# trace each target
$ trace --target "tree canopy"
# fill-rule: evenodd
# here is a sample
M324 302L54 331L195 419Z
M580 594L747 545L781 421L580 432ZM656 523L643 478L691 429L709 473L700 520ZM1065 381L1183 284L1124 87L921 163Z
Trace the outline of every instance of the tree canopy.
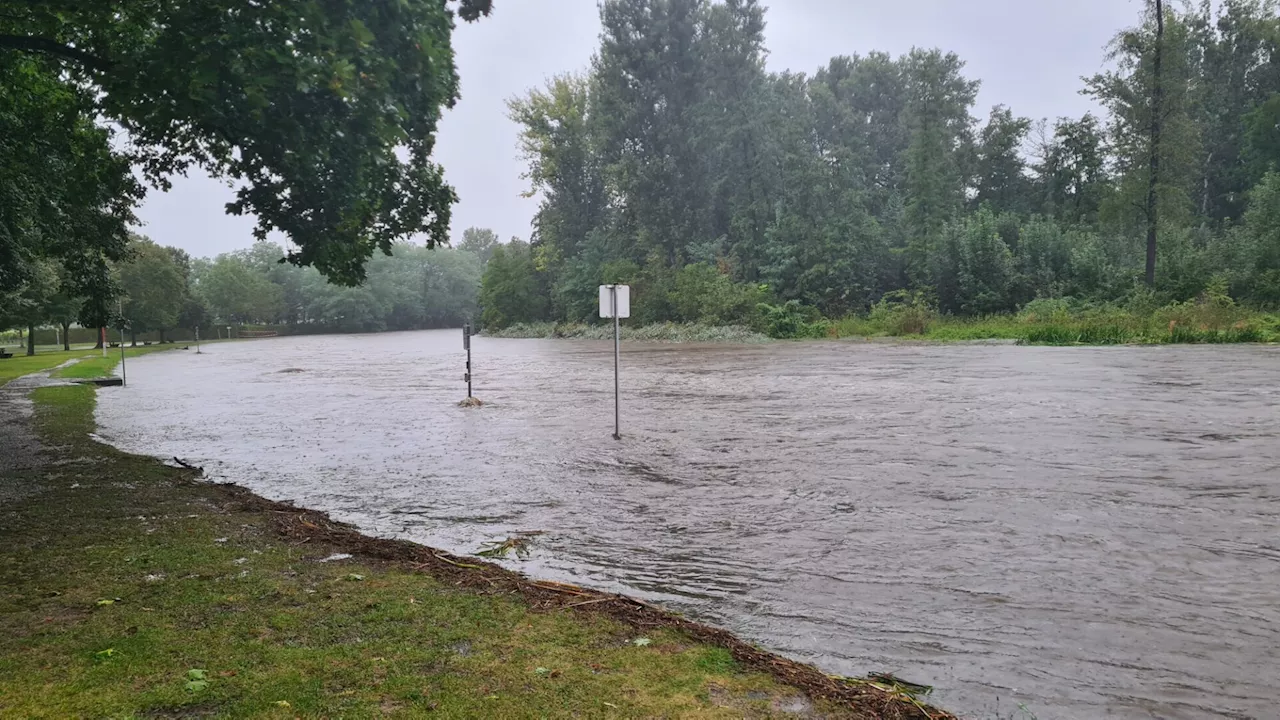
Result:
M420 234L429 247L445 241L455 195L431 157L440 112L458 99L458 84L450 41L456 12L469 21L490 12L492 0L463 0L455 9L441 0L402 0L393 3L307 2L250 2L218 0L87 2L83 0L0 0L0 167L8 177L0 178L0 254L5 274L21 273L22 259L59 242L70 246L56 249L68 257L99 244L110 259L122 252L129 212L140 193L127 169L132 163L150 182L163 187L170 176L197 165L238 187L229 212L256 216L258 238L279 229L291 240L290 262L313 266L335 281L354 284L364 277L364 263L376 249L388 253L395 242ZM100 118L125 133L114 151Z
M596 285L620 280L638 286L633 314L641 321L680 320L709 298L754 298L766 308L811 307L831 317L868 311L884 298L911 297L958 316L1011 312L1038 298L1068 298L1084 303L1179 302L1224 285L1237 301L1275 304L1274 235L1269 210L1280 165L1280 19L1271 0L1230 0L1219 7L1149 1L1136 26L1117 33L1106 70L1083 83L1103 113L1032 121L1005 104L976 116L978 81L967 76L963 59L944 50L919 48L897 57L882 52L837 56L811 74L766 70L765 10L757 0L601 0L601 43L589 68L554 78L509 103L510 117L520 125L530 191L541 199L529 248L512 248L487 266L483 303L490 322L591 319ZM733 300L739 323L755 317L755 307ZM1147 248L1158 252L1147 288Z

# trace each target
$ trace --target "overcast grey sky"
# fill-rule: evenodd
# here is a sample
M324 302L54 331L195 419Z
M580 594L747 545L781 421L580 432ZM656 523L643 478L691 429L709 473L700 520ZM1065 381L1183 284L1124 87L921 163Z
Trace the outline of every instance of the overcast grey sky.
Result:
M901 54L914 46L937 47L958 53L967 63L967 76L983 81L975 116L984 117L992 104L1007 104L1018 114L1034 118L1081 115L1092 108L1091 100L1080 95L1081 78L1103 68L1106 45L1118 29L1136 24L1142 0L887 0L765 0L770 69L812 72L833 56L880 50ZM461 24L453 37L463 97L442 121L435 155L462 199L453 211L453 237L472 225L493 228L504 240L514 235L527 239L537 200L520 197L526 187L516 146L518 128L506 118L505 101L559 73L586 69L596 46L599 29L596 0L495 0L495 15L474 24ZM138 214L145 224L140 230L159 243L183 248L196 256L210 256L252 245L252 219L227 216L223 209L233 192L199 172L187 178L175 178L171 192L152 191Z

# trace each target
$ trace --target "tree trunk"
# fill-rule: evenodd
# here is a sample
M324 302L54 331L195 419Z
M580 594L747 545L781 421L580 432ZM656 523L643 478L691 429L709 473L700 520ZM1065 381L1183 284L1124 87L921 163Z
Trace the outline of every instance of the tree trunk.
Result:
M131 346L136 347L137 345L137 341L136 337L137 333L136 329L130 327Z
M1158 188L1159 184L1162 117L1164 109L1163 68L1164 34L1163 0L1155 0L1156 9L1157 31L1153 62L1153 96L1151 106L1150 151L1150 173L1147 197L1147 237L1145 278L1147 286L1154 286L1155 282L1158 230Z
M70 325L69 321L61 323L62 329L64 351L70 351L69 331Z
M94 350L95 349L102 349L104 345L105 329L106 328L100 327L97 330L97 338Z
M34 334L35 330L34 325L28 325L27 332L27 347L26 356L32 356L36 354L35 347L35 339Z
M159 344L165 344L165 329L160 329L159 332Z

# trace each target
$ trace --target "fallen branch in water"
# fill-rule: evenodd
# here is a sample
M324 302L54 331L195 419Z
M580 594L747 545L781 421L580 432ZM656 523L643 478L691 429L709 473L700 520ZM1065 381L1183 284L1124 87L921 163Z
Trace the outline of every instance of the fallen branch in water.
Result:
M433 554L434 557L451 565L462 568L479 570L483 570L483 567L476 565L456 562L438 554Z
M565 606L567 608L572 608L595 604L615 600L615 597L604 597L570 604Z
M204 471L202 467L192 465L175 456L173 459L178 465L186 469L197 473L203 475Z

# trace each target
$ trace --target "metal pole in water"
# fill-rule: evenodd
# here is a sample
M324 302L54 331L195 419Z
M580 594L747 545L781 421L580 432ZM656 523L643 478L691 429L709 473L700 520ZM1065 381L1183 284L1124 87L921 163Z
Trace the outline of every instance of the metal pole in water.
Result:
M471 325L468 323L464 325L464 346L467 353L466 368L465 378L467 383L467 396L469 400L473 397L472 390L472 370L471 347L471 338L472 330Z
M620 440L620 382L619 378L620 356L620 325L618 308L617 287L615 284L611 289L611 303L615 334L615 427L614 440Z

